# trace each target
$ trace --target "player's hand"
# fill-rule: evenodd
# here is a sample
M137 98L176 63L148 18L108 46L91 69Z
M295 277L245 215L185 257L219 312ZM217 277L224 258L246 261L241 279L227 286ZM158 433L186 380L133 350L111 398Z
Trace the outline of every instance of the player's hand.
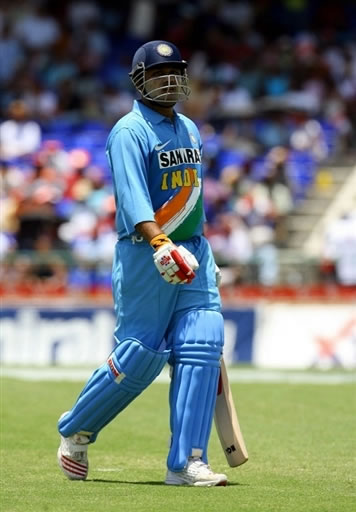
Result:
M199 269L199 264L194 255L183 246L177 246L174 244L167 238L164 244L159 247L153 255L154 263L163 278L170 284L182 284L191 283L195 276L194 270Z

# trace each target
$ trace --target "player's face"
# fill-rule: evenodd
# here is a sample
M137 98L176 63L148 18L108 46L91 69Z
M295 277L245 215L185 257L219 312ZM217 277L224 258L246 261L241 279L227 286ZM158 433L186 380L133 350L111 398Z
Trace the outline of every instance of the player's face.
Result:
M186 94L185 89L187 86L187 77L182 72L180 68L172 66L163 66L165 67L152 68L145 71L145 87L148 97L158 103L161 103L167 105L173 105L182 99L182 95Z

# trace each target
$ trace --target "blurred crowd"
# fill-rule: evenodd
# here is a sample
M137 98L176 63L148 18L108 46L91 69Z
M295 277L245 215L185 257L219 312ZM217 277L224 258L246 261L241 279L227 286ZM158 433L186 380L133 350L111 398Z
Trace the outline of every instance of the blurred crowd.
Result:
M176 43L189 63L188 71L193 92L190 101L177 107L198 123L204 146L206 232L218 263L224 267L243 268L251 262L257 267L257 281L270 286L278 281L278 249L288 247L288 216L304 197L324 162L356 149L356 7L354 2L269 0L245 1L210 1L138 0L113 7L112 2L88 0L54 2L14 0L2 0L0 10L0 134L1 208L0 257L2 261L1 286L7 290L62 289L84 290L110 287L110 264L116 236L114 226L114 205L109 171L105 155L105 141L111 126L131 109L135 93L128 76L132 55L140 44L152 39L165 39ZM234 279L249 279L237 270Z

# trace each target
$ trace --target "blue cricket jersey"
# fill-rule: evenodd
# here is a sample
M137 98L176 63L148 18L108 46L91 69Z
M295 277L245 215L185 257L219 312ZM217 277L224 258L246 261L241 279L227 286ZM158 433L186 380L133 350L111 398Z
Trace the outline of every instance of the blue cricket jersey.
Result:
M199 131L193 121L181 114L175 113L173 121L146 106L141 101L135 101L132 111L119 120L112 129L108 138L106 151L113 177L116 206L116 227L120 238L135 234L135 225L144 221L156 221L167 235L173 240L187 240L193 236L202 234L205 217L203 208L202 191L201 141Z

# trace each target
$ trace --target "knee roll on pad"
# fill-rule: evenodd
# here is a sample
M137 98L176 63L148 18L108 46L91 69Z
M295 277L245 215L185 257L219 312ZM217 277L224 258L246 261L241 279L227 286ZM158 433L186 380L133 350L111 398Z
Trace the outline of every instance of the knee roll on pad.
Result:
M223 319L220 313L213 311L195 311L189 313L182 318L175 329L174 347L172 356L173 368L173 373L170 391L171 425L171 446L167 461L168 468L172 471L181 471L186 464L189 456L200 456L207 463L207 447L210 435L216 399L218 381L220 372L220 361L223 345Z
M145 346L139 341L135 339L125 339L114 350L105 364L95 371L87 383L71 411L62 418L58 424L59 431L65 438L79 432L86 432L90 437L91 442L94 442L99 431L108 423L145 389L159 374L169 358L170 351L157 352L150 348Z

